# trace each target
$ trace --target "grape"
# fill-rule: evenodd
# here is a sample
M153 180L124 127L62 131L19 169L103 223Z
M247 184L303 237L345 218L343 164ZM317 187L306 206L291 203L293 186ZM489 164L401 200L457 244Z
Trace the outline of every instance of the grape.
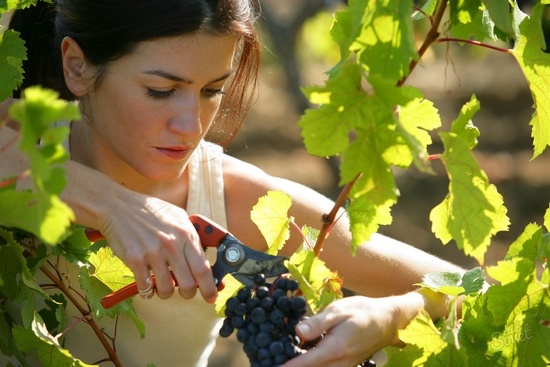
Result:
M305 317L307 310L307 303L305 297L298 295L299 283L295 279L280 277L272 284L268 284L263 274L259 274L254 277L255 286L241 288L234 297L229 298L226 304L225 318L219 333L221 337L228 337L236 330L236 339L243 344L243 350L249 359L251 367L276 367L314 347L323 337L311 342L302 342L295 332L295 326ZM376 365L370 359L360 366L363 367L375 367Z

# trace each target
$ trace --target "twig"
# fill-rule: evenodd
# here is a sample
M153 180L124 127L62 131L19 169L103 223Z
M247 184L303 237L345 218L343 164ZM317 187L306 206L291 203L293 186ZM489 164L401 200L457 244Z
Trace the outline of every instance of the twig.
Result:
M358 174L353 180L346 184L340 193L330 213L323 215L323 224L317 239L314 249L315 256L318 258L325 240L328 236L332 227L335 222L336 215L340 209L346 201L352 188L361 175L362 174Z
M94 332L107 352L111 361L112 361L114 365L118 367L122 367L122 364L118 358L118 357L113 349L109 344L104 335L102 330L90 314L89 310L85 309L73 296L69 288L58 278L43 264L40 269L47 277L55 283L58 288L74 305L82 315L84 319L86 319L88 323L92 328Z
M16 143L19 137L19 135L16 135L8 141L4 146L0 147L0 154L4 153L8 149L14 144Z
M397 85L402 86L416 67L422 58L424 54L429 48L438 38L440 36L439 27L446 9L447 1L441 1L435 17L423 43L418 51L418 58L411 61L409 68L409 73L400 80Z
M501 52L508 53L513 52L509 49L491 45L490 44L486 44L478 41L465 39L453 38L440 38L435 41L435 43L450 42L457 42L470 44L478 46L487 48Z

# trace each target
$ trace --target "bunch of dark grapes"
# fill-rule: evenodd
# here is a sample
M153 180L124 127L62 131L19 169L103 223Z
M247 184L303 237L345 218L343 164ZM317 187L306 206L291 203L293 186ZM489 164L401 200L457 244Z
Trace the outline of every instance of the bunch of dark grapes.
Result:
M243 349L247 356L252 367L276 367L316 346L314 342L302 343L300 339L295 332L295 326L305 317L307 310L307 303L305 298L298 294L299 284L296 280L283 277L277 278L274 284L267 284L264 274L259 274L254 278L255 286L240 289L236 296L229 298L226 304L225 318L219 333L221 337L229 337L236 330L236 339L243 344ZM361 366L376 367L376 365L371 359Z
M227 337L237 330L236 337L243 345L243 349L251 363L251 367L269 367L278 366L290 359L304 352L300 345L300 340L295 333L295 326L305 315L307 311L306 299L298 293L299 284L296 280L280 277L272 285L267 283L264 275L260 274L255 277L255 286L240 289L236 296L227 300L225 313L226 317L220 331L220 336Z

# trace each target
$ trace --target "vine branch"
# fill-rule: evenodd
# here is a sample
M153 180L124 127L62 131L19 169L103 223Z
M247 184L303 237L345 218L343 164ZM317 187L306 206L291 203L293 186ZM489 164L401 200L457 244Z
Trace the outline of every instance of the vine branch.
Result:
M347 199L352 188L361 175L362 174L358 174L353 180L346 184L340 193L330 213L323 215L323 224L314 247L314 252L316 257L318 257L322 249L323 244L329 233L335 221L336 216L339 210L344 204Z
M90 312L80 304L76 298L74 298L69 288L58 278L43 264L40 269L57 287L74 305L82 315L83 317L91 327L105 349L114 365L118 367L122 367L122 363L120 361L113 348L110 346L101 329L94 319L90 316Z
M431 23L431 26L429 30L423 43L418 51L418 58L411 61L409 68L409 73L402 78L396 85L401 86L407 81L408 77L414 70L425 53L433 43L437 41L438 37L440 36L439 27L443 18L446 9L447 1L441 1L439 4L436 15Z

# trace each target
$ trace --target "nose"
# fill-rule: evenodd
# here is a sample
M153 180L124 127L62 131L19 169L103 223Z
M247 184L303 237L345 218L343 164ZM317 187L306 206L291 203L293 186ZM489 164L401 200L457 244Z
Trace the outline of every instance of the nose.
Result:
M200 99L189 96L177 102L172 116L168 122L168 129L172 132L183 135L195 136L202 134L203 131L201 122L200 105Z

